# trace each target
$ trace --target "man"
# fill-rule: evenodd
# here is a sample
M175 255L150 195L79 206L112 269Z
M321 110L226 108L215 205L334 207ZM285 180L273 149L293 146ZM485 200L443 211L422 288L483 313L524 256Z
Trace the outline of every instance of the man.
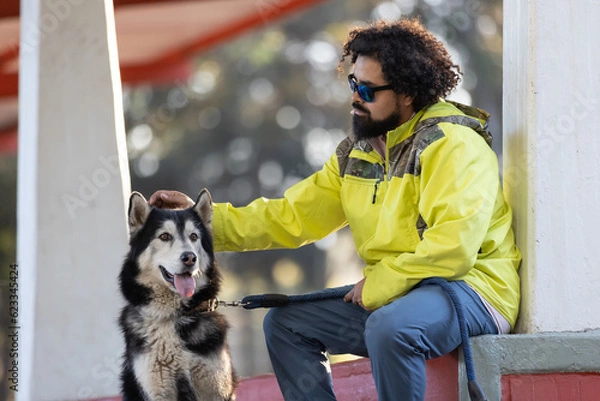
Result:
M298 304L270 310L263 325L273 367L285 400L335 400L326 352L369 356L379 400L423 400L425 392L425 360L452 352L461 342L456 313L449 298L440 287L420 283L424 279L437 276L448 280L463 304L470 335L508 332L515 323L519 302L519 278L517 272L520 259L511 227L512 213L502 194L496 156L491 149L482 110L454 105L442 99L454 89L460 78L460 69L452 63L444 46L415 19L388 23L381 22L351 31L340 64L348 57L354 68L348 79L352 93L353 135L342 141L323 169L288 189L281 200L259 199L240 209L228 204L215 204L213 221L215 249L236 251L298 247L317 240L349 224L360 256L365 261L364 278L349 289L344 299ZM157 191L150 202L160 207L189 206L190 198L176 191Z

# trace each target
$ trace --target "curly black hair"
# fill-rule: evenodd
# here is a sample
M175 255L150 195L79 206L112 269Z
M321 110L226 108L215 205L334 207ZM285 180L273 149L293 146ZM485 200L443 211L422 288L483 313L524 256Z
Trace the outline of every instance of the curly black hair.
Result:
M460 81L462 73L459 66L452 63L450 56L443 44L416 19L403 19L395 22L378 21L366 27L353 29L349 34L348 39L343 46L343 52L339 65L339 70L343 72L343 64L346 57L350 56L351 64L355 63L359 55L371 57L377 60L381 65L384 77L392 86L395 92L414 97L413 106L416 111L436 103L442 98L447 97Z

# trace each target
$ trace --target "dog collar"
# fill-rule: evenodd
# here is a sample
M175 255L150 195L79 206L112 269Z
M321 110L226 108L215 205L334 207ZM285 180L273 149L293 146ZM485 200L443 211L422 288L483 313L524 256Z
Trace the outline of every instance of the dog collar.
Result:
M214 298L207 300L201 302L196 306L189 309L186 313L187 314L198 313L208 313L213 312L217 309L218 305L218 299Z

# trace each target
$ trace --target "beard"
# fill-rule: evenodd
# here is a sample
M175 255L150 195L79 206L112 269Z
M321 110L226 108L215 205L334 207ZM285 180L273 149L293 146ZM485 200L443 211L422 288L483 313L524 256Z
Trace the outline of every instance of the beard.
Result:
M389 131L393 130L399 126L401 121L400 112L395 112L386 118L378 121L371 118L370 113L363 116L353 115L352 122L353 130L354 134L358 140L374 138L384 135ZM352 105L356 108L362 111L369 112L358 105L356 106Z

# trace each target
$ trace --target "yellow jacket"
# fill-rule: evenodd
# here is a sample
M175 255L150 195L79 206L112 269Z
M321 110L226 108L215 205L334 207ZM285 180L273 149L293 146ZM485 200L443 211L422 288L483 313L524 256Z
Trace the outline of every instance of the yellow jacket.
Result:
M506 202L500 185L497 159L489 144L485 123L488 115L481 110L442 101L416 114L411 120L387 134L386 161L365 141L356 141L349 137L338 145L336 152L320 170L287 190L282 199L258 199L244 207L234 207L230 204L215 204L213 222L215 251L240 251L298 247L318 240L348 224L351 228L359 255L365 262L364 274L366 278L362 296L365 306L375 310L405 294L425 277L440 277L450 280L464 280L499 311L514 328L519 306L519 277L517 273L521 255L515 245L512 227L512 211Z

